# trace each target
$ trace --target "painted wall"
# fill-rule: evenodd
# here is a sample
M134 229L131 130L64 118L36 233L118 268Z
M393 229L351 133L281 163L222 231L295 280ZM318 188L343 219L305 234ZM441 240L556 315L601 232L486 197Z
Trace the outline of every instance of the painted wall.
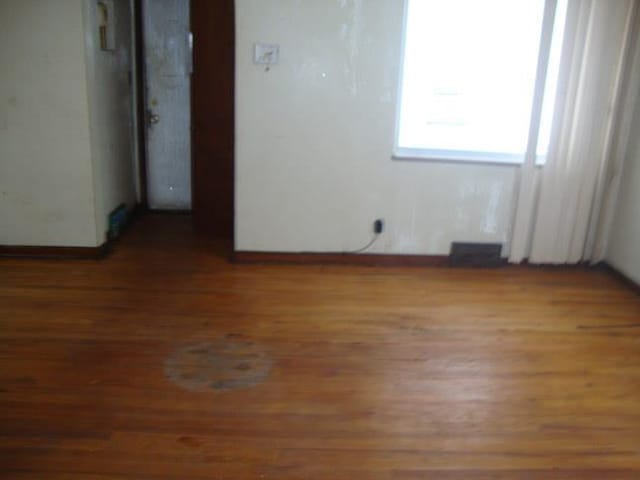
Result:
M130 90L128 82L130 29L128 0L116 0L116 14L120 17L116 34L117 48L113 54L97 51L96 0L1 0L0 5L0 63L3 67L0 77L0 245L73 246L97 246L105 241L108 212L124 201L133 207L135 195L131 140Z
M404 3L397 0L236 0L236 250L275 251L340 251L357 249L370 241L373 219L384 218L387 228L371 251L383 253L447 254L452 241L508 242L516 168L505 166L399 161L392 160ZM280 63L268 71L252 63L253 42L279 43Z
M132 67L131 48L131 6L128 0L117 0L113 2L113 16L115 31L115 47L113 51L100 50L98 30L98 13L96 0L85 0L84 7L86 71L90 118L91 155L94 174L93 178L96 202L96 235L100 243L104 242L108 226L108 214L123 202L130 208L136 204L136 191L134 169L132 94L130 75Z
M81 0L40 1L36 0L1 0L0 5L0 110L0 245L47 245L96 246L96 232L86 84Z
M611 231L608 249L607 261L617 269L636 282L640 284L640 102L636 98L634 116L631 129L630 141L621 177L621 182L615 218Z

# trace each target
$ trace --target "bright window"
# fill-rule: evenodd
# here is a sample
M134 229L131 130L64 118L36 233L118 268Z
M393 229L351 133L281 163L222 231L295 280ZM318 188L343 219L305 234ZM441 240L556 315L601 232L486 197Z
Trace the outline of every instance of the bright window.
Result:
M407 6L400 102L395 156L404 157L519 163L525 159L532 121L540 122L540 133L536 141L538 159L544 159L548 148L559 67L566 0L558 2L555 19L544 15L545 9L556 3L551 0L407 0ZM548 58L545 94L539 117L531 119L541 38L544 29L554 29L551 46L543 58Z

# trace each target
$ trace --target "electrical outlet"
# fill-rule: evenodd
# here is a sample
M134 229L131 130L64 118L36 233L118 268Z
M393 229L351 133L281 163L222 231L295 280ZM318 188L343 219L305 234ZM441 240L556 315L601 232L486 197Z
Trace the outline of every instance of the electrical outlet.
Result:
M384 227L384 223L383 219L376 219L373 224L373 230L375 234L381 234L383 231Z

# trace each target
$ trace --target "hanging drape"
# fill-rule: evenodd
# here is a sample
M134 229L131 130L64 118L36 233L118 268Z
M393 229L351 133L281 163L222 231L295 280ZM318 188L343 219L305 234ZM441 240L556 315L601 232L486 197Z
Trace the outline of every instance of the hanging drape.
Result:
M613 140L616 136L621 110L629 106L620 101L629 55L636 9L633 0L569 0L558 91L551 140L546 164L538 170L529 164L521 169L520 192L516 211L510 261L520 262L527 257L531 263L550 263L555 264L574 263L592 259L594 239L601 233L597 230L608 223L601 218L602 199L606 197Z

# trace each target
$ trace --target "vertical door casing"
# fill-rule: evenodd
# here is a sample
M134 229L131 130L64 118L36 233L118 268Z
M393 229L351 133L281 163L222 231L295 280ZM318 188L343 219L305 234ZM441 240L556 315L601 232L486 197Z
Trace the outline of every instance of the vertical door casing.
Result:
M193 157L193 207L194 223L197 230L219 238L233 239L234 227L234 127L235 35L234 0L191 0L191 28L193 35L192 116L193 128L192 135Z

